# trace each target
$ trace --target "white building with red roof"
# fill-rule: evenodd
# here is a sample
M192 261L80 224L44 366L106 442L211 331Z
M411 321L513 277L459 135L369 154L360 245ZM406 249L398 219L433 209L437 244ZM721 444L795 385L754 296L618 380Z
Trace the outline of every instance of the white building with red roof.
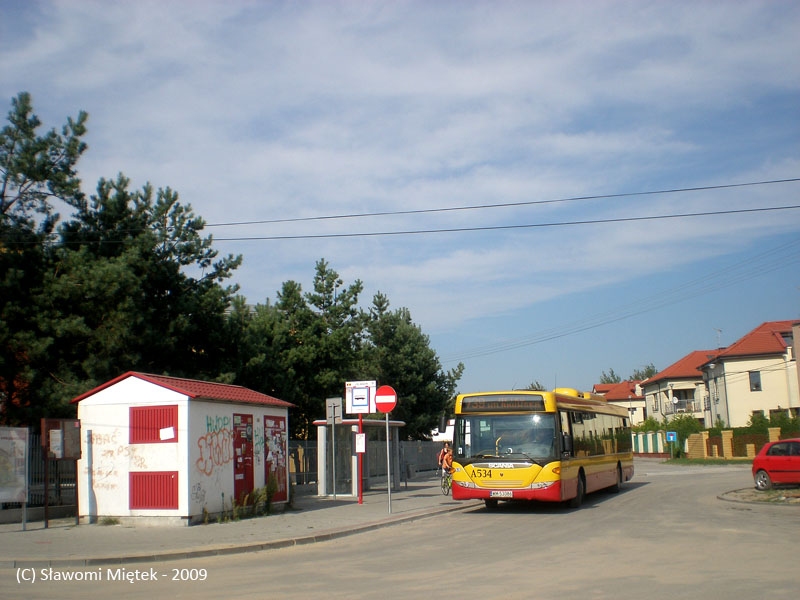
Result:
M704 419L704 395L702 366L718 354L718 350L695 350L640 384L648 417L652 417L659 421L668 420L679 414L690 414L701 420ZM706 427L713 426L713 421L704 420Z
M593 387L593 393L604 396L607 401L623 407L627 409L630 417L630 425L635 426L641 424L646 418L646 411L645 402L640 385L641 381L636 380L615 383L601 384L595 384Z
M794 341L800 333L800 325L794 320L764 322L729 347L720 350L715 357L706 361L701 365L707 398L707 411L713 424L720 420L730 427L746 426L754 414L760 414L768 418L783 413L791 418L800 416L800 399L798 395L798 374Z
M766 321L725 349L693 351L665 369L641 383L647 413L660 421L685 413L693 415L710 428L721 421L726 427L742 427L747 425L755 413L768 417L782 413L791 418L800 416L799 384L794 341L800 333L800 323L788 321Z
M136 372L128 372L74 399L81 424L82 457L78 462L78 509L81 520L92 521L106 517L127 521L147 521L188 524L216 514L233 512L234 503L239 506L252 499L254 491L271 483L276 504L289 502L288 425L288 402L239 386Z

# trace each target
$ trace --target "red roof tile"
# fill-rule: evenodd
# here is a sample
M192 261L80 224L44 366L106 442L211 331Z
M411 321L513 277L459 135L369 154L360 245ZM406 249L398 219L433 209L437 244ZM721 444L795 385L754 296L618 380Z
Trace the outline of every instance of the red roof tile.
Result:
M598 384L594 386L595 390L598 390L602 388L608 388L603 394L607 401L617 401L638 399L642 399L642 396L636 394L636 385L640 381L625 381L615 384Z
M770 354L782 354L786 353L787 343L782 334L791 334L794 321L781 321L765 322L738 340L732 345L721 351L719 355L721 359L734 357Z
M600 384L593 384L593 393L598 394L605 394L617 384L609 383L604 383Z
M76 403L96 393L130 377L134 377L177 392L185 395L193 399L202 399L264 405L280 407L293 407L291 403L240 386L189 379L135 372L130 371L75 398L71 402Z
M692 352L653 376L644 381L642 385L650 384L668 379L692 379L702 377L702 373L699 369L699 367L715 358L719 354L720 350L700 350Z

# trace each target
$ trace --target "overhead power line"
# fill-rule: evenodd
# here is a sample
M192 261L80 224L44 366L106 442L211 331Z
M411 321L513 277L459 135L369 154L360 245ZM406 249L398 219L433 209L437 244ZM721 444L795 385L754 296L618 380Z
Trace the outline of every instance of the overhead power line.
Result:
M663 215L653 215L634 217L625 217L554 222L449 228L390 231L355 232L342 233L316 234L270 235L264 236L217 237L214 241L255 241L344 238L410 235L449 233L540 228L646 221L740 214L799 209L800 205L790 205L756 208L671 214Z
M788 205L756 208L632 217L537 223L448 228L313 234L214 237L214 241L256 241L345 238L433 234L558 227L689 218L798 209L800 205ZM761 181L634 192L580 196L556 199L437 208L305 217L204 224L204 228L261 224L270 224L405 215L491 209L592 200L717 190L800 182L800 177ZM11 242L3 236L0 240L13 245L40 244L40 241ZM117 230L118 234L135 234L140 230ZM125 239L115 240L105 239L101 243L124 243ZM84 243L76 240L77 245Z
M442 358L442 362L447 364L504 352L538 344L580 333L646 313L699 296L720 290L753 278L800 263L800 237L714 272L707 273L700 277L670 288L631 302L614 309L588 316L576 321L537 332L523 337L501 340L495 343L466 350Z
M587 195L554 199L473 205L393 211L300 217L260 220L237 221L224 223L216 223L206 224L206 227L239 226L261 224L274 224L329 220L349 219L386 216L395 216L438 213L540 205L581 201L682 193L738 188L796 182L800 181L800 177L783 179L741 183L679 188L610 194Z

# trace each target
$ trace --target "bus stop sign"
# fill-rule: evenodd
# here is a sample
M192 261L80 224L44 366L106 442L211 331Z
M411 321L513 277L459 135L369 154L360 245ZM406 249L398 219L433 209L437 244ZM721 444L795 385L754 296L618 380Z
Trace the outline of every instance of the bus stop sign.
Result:
M395 391L391 386L383 385L377 389L375 398L376 408L383 413L389 413L395 408L397 401L397 396Z

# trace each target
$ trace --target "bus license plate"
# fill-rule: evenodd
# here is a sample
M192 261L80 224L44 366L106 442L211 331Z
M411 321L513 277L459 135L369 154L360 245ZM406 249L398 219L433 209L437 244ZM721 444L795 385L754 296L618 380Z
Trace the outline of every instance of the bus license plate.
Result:
M514 493L510 490L505 491L504 489L500 491L490 491L490 498L512 498Z

